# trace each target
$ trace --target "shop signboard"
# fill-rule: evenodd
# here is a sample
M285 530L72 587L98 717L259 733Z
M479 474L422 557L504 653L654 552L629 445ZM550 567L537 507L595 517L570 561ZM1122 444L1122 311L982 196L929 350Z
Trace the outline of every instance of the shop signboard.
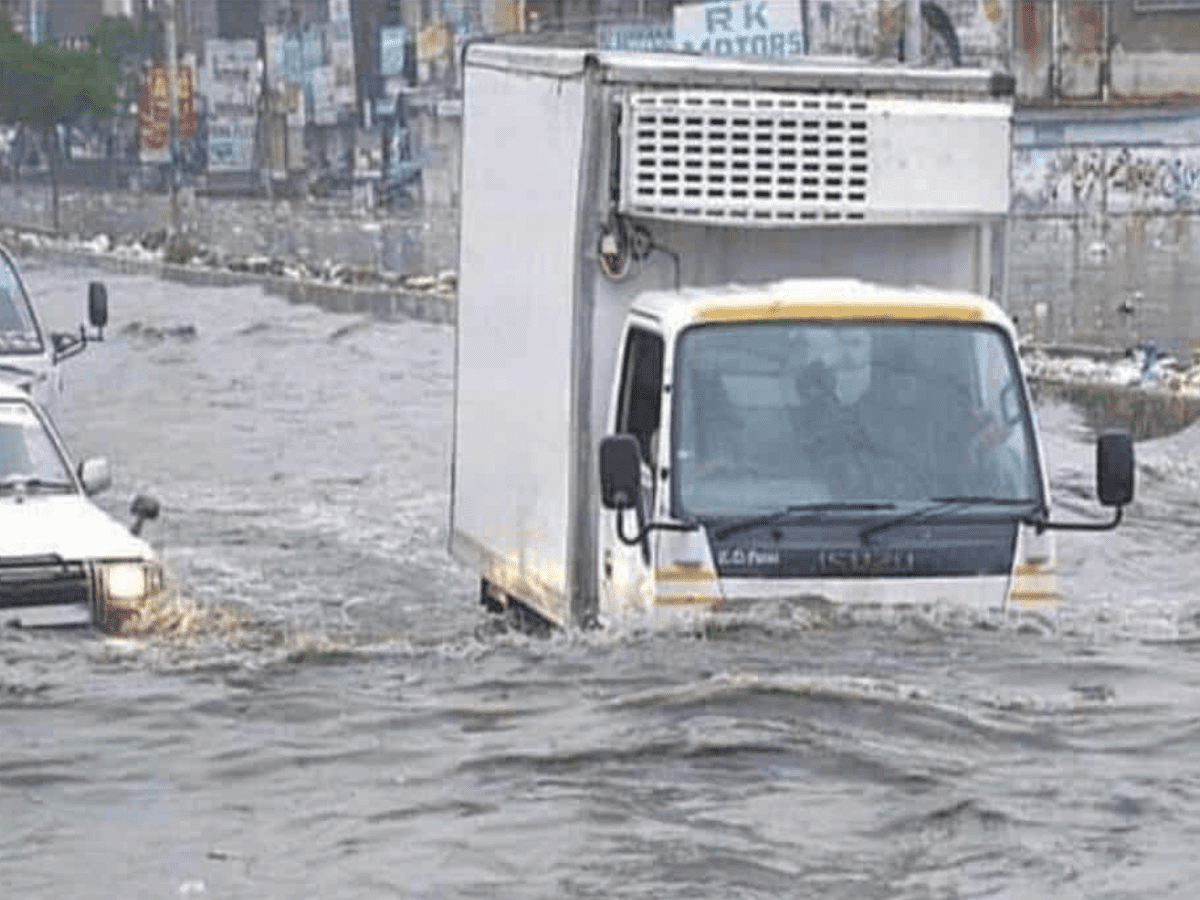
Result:
M677 48L684 51L731 56L790 56L804 54L804 31L801 0L729 0L725 2L694 3L676 6L674 10L674 35Z
M164 162L169 160L168 144L169 138L169 90L167 65L162 61L155 61L147 71L138 96L138 140L142 160L146 162ZM182 63L177 66L177 87L178 93L177 118L178 136L189 137L195 133L196 123L192 69L189 64Z
M260 71L256 40L233 40L213 39L206 42L205 53L206 59L203 86L208 112L208 165L210 171L244 171L252 168L257 124Z

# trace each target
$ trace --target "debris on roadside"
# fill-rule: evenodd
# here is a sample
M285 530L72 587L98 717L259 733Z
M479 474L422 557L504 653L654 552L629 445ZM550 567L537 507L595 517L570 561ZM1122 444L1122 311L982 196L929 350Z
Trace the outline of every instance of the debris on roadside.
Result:
M331 260L313 260L302 255L268 256L257 254L238 256L202 244L185 235L170 238L165 229L154 230L135 235L114 235L102 233L86 237L56 235L50 232L10 227L0 227L0 240L19 255L48 250L119 259L148 264L172 264L189 268L218 270L322 284L369 288L389 288L446 298L453 297L457 289L457 274L451 270L431 274L387 272L360 265L349 265Z
M1031 381L1102 385L1189 394L1200 396L1200 363L1185 363L1173 356L1158 350L1151 344L1130 348L1119 358L1098 358L1082 354L1064 355L1052 355L1035 347L1022 355L1027 375Z

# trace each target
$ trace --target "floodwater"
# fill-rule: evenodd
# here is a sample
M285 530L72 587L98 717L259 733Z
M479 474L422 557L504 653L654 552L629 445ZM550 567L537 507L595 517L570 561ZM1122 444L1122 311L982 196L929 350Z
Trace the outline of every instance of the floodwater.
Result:
M1200 612L1191 581L1200 559L1197 430L1140 445L1139 499L1115 533L1058 535L1068 601L1060 612L1005 621L948 612L814 616L768 613L704 633L620 631L527 638L490 623L477 603L475 579L447 558L445 543L453 341L449 327L334 315L246 288L209 289L25 262L29 282L56 328L79 324L89 277L108 281L112 320L106 341L67 364L67 394L58 418L76 456L108 455L116 483L102 504L121 517L134 491L156 494L164 516L147 527L178 581L178 598L135 635L111 639L91 632L0 631L0 883L4 897L143 898L958 898L1192 898L1200 863ZM1041 409L1060 516L1088 515L1093 453L1067 408Z

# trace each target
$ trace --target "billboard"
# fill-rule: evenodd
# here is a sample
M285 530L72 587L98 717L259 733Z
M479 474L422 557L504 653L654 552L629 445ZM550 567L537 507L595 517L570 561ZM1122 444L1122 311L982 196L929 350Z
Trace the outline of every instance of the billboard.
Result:
M227 40L212 39L206 42L203 87L208 109L208 166L210 171L243 171L252 168L260 89L260 67L256 41L247 39Z
M380 29L379 35L380 49L380 75L386 78L390 76L400 76L404 74L405 58L408 38L407 29L403 26L388 26Z
M242 118L228 119L210 120L208 126L208 166L210 171L246 171L252 169L256 126L256 120Z
M207 101L209 114L217 117L236 116L252 116L256 114L259 91L259 64L256 40L220 40L214 39L206 42L205 50L206 62L202 87Z
M351 24L349 0L330 0L329 13L329 63L334 67L334 97L340 111L353 111L356 105L357 92L356 88L354 44Z
M686 51L725 55L779 56L802 55L804 51L804 30L801 0L723 0L719 2L693 3L674 7L674 33L677 48Z
M673 28L670 23L612 23L599 25L598 43L601 49L627 51L662 51L674 49L675 43Z
M338 117L338 107L336 93L336 71L334 65L313 68L307 72L307 91L309 99L309 121L317 125L336 125Z
M156 60L147 71L139 92L137 104L138 118L138 141L143 162L168 161L169 118L170 114L168 76L166 62ZM194 135L196 127L192 68L187 62L177 65L177 89L178 93L177 114L178 136L183 137Z

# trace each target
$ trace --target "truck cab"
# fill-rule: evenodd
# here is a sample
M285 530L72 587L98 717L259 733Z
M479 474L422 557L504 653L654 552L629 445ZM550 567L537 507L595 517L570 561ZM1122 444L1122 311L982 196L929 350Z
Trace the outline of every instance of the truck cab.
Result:
M623 359L610 407L609 438L601 448L602 492L609 514L600 535L601 617L724 609L789 599L848 604L965 605L982 611L1057 603L1053 533L1048 529L1050 497L1032 406L1018 360L1012 322L994 302L968 293L890 287L847 279L804 279L764 285L648 293L634 302L623 340Z
M108 315L106 286L101 282L91 282L87 301L90 324L95 332L90 335L82 324L77 332L49 332L43 324L27 292L18 268L11 254L0 246L0 380L16 385L32 395L45 408L53 410L63 387L61 363L83 351L90 341L102 339L102 330L106 326Z

